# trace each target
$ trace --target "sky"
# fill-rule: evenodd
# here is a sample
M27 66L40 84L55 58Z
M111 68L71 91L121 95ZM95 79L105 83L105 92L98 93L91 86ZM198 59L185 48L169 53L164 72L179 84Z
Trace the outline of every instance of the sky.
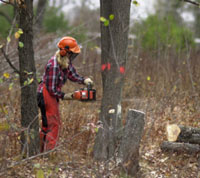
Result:
M148 14L154 13L154 4L156 0L138 0L136 1L140 4L137 6L132 3L131 4L131 18L141 20L139 19L143 19L145 18L149 15ZM100 5L100 0L91 0L89 4L88 5L90 8L95 9L93 8L98 8ZM68 6L65 6L64 10L69 10L74 7L73 3L69 3L69 4L66 5ZM75 2L74 0L75 5L81 5L81 1L80 0L76 0Z

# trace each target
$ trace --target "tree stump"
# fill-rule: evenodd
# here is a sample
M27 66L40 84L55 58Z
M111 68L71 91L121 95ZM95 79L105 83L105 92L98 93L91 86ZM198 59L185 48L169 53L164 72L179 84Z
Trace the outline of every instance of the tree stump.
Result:
M129 109L127 118L125 126L123 132L122 140L120 145L119 154L120 161L125 172L126 172L130 175L136 176L137 173L139 169L139 147L142 135L144 128L145 121L144 118L145 114L143 112L131 109Z

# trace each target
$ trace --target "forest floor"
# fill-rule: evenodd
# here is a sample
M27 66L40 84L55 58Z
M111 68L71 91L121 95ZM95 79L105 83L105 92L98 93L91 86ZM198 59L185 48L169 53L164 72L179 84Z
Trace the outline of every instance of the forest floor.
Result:
M60 101L60 109L62 121L62 128L60 136L60 141L58 147L51 153L40 155L23 160L20 154L20 136L15 131L20 128L20 88L16 82L14 74L7 79L0 86L1 93L0 96L0 104L1 108L0 117L0 143L1 147L0 154L0 177L5 178L35 178L51 177L54 178L64 178L68 177L77 178L104 178L130 178L127 174L121 172L116 162L112 159L106 162L98 162L93 159L92 155L96 132L95 127L99 118L102 93L100 63L100 57L95 54L95 52L91 52L92 58L96 60L91 67L84 64L77 60L77 69L80 74L93 77L97 91L97 102L86 103L75 101ZM131 82L129 71L126 71L124 92L122 101L123 115L123 122L125 120L128 109L136 109L145 112L145 126L140 147L140 178L200 178L200 169L198 161L198 155L192 155L184 153L165 153L161 151L160 146L162 142L167 140L166 131L167 124L175 124L193 127L200 127L199 95L192 95L187 92L179 92L175 91L169 95L160 95L156 98L156 91L152 90L149 95L143 95L136 96L134 93L134 83ZM45 63L54 52L54 47L51 47L49 54L44 51L37 51L36 54L37 61L36 66L42 71ZM81 86L67 82L62 91L69 92L81 87ZM10 83L12 79L13 87L11 88ZM85 62L93 63L89 59ZM38 56L43 56L41 61Z

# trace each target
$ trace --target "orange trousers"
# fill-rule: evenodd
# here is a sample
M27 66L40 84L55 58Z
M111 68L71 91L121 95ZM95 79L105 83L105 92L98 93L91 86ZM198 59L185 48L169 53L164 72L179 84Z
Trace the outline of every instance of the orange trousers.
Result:
M57 100L54 96L51 96L45 86L44 84L43 89L43 96L45 112L43 109L42 116L42 128L40 132L40 152L47 151L54 149L58 144L59 137L59 133L61 125L60 117L59 112L59 104Z

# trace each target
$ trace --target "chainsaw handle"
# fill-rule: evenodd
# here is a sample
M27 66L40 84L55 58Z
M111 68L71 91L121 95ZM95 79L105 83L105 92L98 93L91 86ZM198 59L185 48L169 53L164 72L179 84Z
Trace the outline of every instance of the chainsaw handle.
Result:
M92 83L89 83L87 86L88 89L92 89Z

